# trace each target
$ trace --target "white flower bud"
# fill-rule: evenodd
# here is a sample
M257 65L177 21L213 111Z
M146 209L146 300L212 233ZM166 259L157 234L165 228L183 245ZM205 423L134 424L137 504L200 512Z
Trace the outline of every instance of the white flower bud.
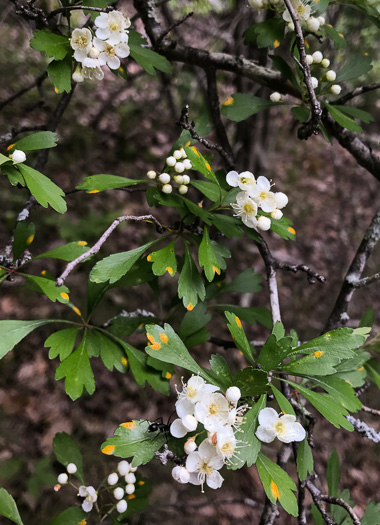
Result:
M185 195L188 191L188 186L184 184L180 185L182 186L179 186L178 190L181 195Z
M180 151L183 159L187 158L187 155L183 147L181 147L179 151Z
M173 189L173 187L169 184L165 184L162 188L162 192L166 194L171 194Z
M229 387L226 392L226 397L228 401L235 404L238 402L241 397L241 392L239 388L235 386L231 386L233 387Z
M279 92L274 92L269 96L271 97L269 97L272 102L279 102L281 100L282 96Z
M123 476L124 476L130 472L130 465L127 460L122 460L122 461L118 463L117 469L120 475Z
M184 163L180 162L177 162L174 168L174 170L178 173L183 173L183 172L185 169Z
M119 479L119 478L116 472L114 472L109 475L107 479L108 484L112 486L117 484Z
M188 483L190 479L190 474L185 467L177 466L173 468L172 473L172 477L178 482L182 484Z
M311 32L316 32L318 31L320 27L320 23L318 19L313 17L311 17L306 21L307 29Z
M287 26L289 30L289 31L293 32L295 29L294 23L292 21L288 23Z
M192 167L192 165L190 159L187 159L187 158L183 160L183 164L186 170L187 169L191 169Z
M306 62L309 64L307 65L311 65L313 63L313 59L312 55L308 54L307 56L306 54Z
M189 454L193 452L197 449L197 445L194 439L195 438L189 438L184 445L184 450L186 454Z
M328 68L330 65L330 60L325 58L321 61L321 66L324 68Z
M181 175L178 175L174 176L174 181L178 184L180 185L183 184L183 176Z
M21 150L17 150L17 148L10 156L11 160L12 158L13 164L15 164L25 162L26 158L26 154Z
M132 484L136 482L136 477L134 473L128 473L125 477L125 481L128 485L128 483L132 483Z
M92 47L89 52L88 55L89 57L93 59L97 59L98 58L100 54L100 50L98 48L94 47Z
M149 171L148 171L146 175L147 175L148 178L152 180L156 178L157 174L155 171L151 170Z
M166 160L166 164L170 167L172 167L176 165L176 158L173 156L169 156Z
M330 82L335 80L336 78L336 72L332 70L328 70L330 71L327 71L326 75L325 75L327 80L330 81Z
M116 508L117 512L120 514L124 513L127 509L128 505L127 501L122 499L117 503Z
M282 192L277 192L275 193L276 207L277 209L281 209L285 207L286 206L288 202L288 198L286 194Z
M315 90L318 86L318 79L315 77L311 77L312 88L313 87Z
M189 431L193 431L197 428L198 422L196 418L192 415L191 414L187 414L186 416L181 419L183 420L181 420L184 427Z
M68 481L68 477L67 473L60 473L62 474L58 475L57 480L60 484L66 484Z
M68 473L71 474L75 474L77 471L77 466L73 463L69 463L66 468Z
M257 223L257 227L261 230L266 231L270 229L271 224L271 220L268 218L264 216L260 216L258 219Z
M321 63L321 62L323 58L323 54L319 51L317 51L312 54L314 64L315 63Z
M342 89L340 85L334 84L336 85L332 85L330 89L330 92L335 95L339 95L341 91L341 89Z
M80 83L84 81L84 77L82 73L82 69L80 65L78 65L72 75L72 80L77 83Z
M134 467L130 466L130 472L135 473L136 472L138 467Z
M124 489L121 487L116 487L113 492L115 499L120 500L123 498L124 494Z
M170 182L171 178L169 174L167 173L161 173L158 178L161 183L164 184L168 184Z
M133 484L127 484L125 490L125 492L129 495L133 494L135 491L135 485Z
M182 152L180 150L176 150L173 152L173 156L176 160L180 160L182 157Z
M321 16L320 15L317 19L319 22L320 26L323 26L324 25L326 21L325 22L325 17Z
M283 214L280 209L276 209L270 214L272 219L277 220L281 219L283 215Z
M183 174L183 184L187 185L188 184L190 183L190 178L189 176L185 174L184 176Z

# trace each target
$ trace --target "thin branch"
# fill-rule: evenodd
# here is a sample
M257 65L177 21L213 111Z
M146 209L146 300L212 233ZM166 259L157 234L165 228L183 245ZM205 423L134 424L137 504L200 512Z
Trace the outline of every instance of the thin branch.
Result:
M352 284L360 279L361 275L365 268L368 259L380 238L380 207L372 220L353 259L345 277L342 287L325 327L325 332L336 328L342 323L348 320L347 310L355 289Z
M313 134L319 134L319 125L321 121L322 113L322 108L317 98L312 84L310 67L306 59L305 42L300 24L294 8L290 0L283 0L292 19L295 31L297 48L298 48L300 56L300 61L296 60L303 73L305 86L306 85L310 100L312 115L310 122L310 129Z
M47 16L47 20L49 21L54 17L61 13L68 11L79 10L86 10L96 12L104 13L108 13L116 9L112 6L111 6L104 8L95 7L83 6L68 6L66 7L62 7L57 9L53 11Z
M352 91L348 93L336 100L333 104L336 105L343 105L350 100L367 92L368 92L379 89L380 87L380 83L374 83L366 86L363 86L356 88Z
M32 132L37 131L46 130L46 126L45 125L41 125L39 126L25 126L21 128L17 129L12 129L12 131L0 136L0 144L10 143L11 142L20 134L27 132Z
M380 432L378 432L373 428L368 425L364 422L358 419L357 419L350 415L349 416L348 414L347 419L354 427L357 432L362 436L367 438L375 443L380 443Z
M154 222L159 233L163 233L163 227L161 224L153 215L149 214L150 215L136 216L122 216L116 219L97 241L92 248L77 258L73 261L69 263L64 271L56 280L56 286L62 286L68 276L79 263L91 256L99 252L100 248L107 240L110 235L113 231L121 222L128 221L147 221Z
M230 340L224 340L217 337L211 336L208 340L208 342L217 346L219 346L225 349L226 350L230 348L236 348L236 343ZM262 340L252 340L254 341L250 341L250 342L254 347L259 348L263 347L266 341Z
M370 384L369 382L365 382L363 386L358 389L355 394L356 397L359 397L367 391L370 386Z
M267 497L266 502L261 517L259 524L260 525L273 525L273 524L275 520L279 515L280 514L278 509L276 505L270 502L270 501Z
M47 73L46 71L42 74L35 80L30 84L18 92L7 99L1 102L0 103L0 111L6 106L13 102L15 100L34 88L35 87L39 87L42 83L47 77Z
M27 20L35 20L37 24L38 22L43 25L47 25L47 20L45 12L40 8L33 6L30 0L26 5L22 4L17 0L11 0L15 6L15 10L16 14L21 16Z
M340 506L345 509L352 519L354 524L355 525L361 525L361 521L360 520L352 508L344 499L336 497L332 497L328 495L319 495L319 498L323 501Z
M182 18L178 21L177 21L172 24L164 31L162 33L157 39L156 43L156 47L159 47L164 38L169 34L172 30L181 25L188 19L193 16L194 12L190 12Z
M380 281L380 273L377 273L372 276L366 277L350 283L352 287L356 289L359 288L363 287L378 281L379 279Z
M295 265L290 263L286 263L275 261L275 267L278 269L290 271L297 274L297 271L301 271L307 274L307 279L310 284L315 284L316 279L317 280L322 283L324 283L328 280L323 276L311 269L309 266L302 264Z
M276 262L273 257L271 253L267 244L261 236L261 242L256 242L257 247L264 262L266 268L268 287L269 287L270 301L273 324L274 324L278 321L281 322L281 317L276 276Z
M305 485L308 489L313 499L313 500L321 514L324 520L327 525L337 525L337 523L331 518L326 509L324 504L322 503L321 494L321 493L315 486L311 481L307 481L306 480Z
M364 405L363 404L361 410L365 412L369 413L373 415L380 416L380 410L375 409L370 407L368 407Z

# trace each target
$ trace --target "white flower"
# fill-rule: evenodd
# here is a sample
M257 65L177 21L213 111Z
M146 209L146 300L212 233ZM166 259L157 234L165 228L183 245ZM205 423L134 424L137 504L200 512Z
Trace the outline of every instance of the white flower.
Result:
M26 154L21 150L16 149L10 156L13 162L13 164L17 164L20 163L25 162L26 158Z
M180 162L177 162L174 167L175 172L178 173L183 173L185 171L185 167L184 163Z
M85 499L82 504L82 508L85 512L89 512L93 509L93 505L97 500L97 494L94 488L95 487L90 486L86 487L87 486L80 486L78 495L85 498Z
M116 472L113 472L108 476L107 481L110 486L116 485L118 482L119 478Z
M171 194L173 189L173 187L169 184L165 184L162 188L162 192L166 194Z
M182 151L178 150L176 150L173 152L173 156L176 160L180 160L182 157Z
M118 487L114 489L113 494L115 498L115 499L120 500L123 498L124 494L124 489L122 487Z
M183 176L181 175L177 175L173 177L175 182L180 185L183 184Z
M191 169L192 167L191 161L187 158L183 160L183 164L186 170L187 169Z
M276 209L276 203L275 194L270 191L271 185L269 180L265 176L260 176L257 180L256 186L254 192L250 192L250 196L254 199L264 212L269 213Z
M241 397L241 392L239 388L235 386L232 386L228 388L226 392L226 396L227 400L234 404L236 404L239 400Z
M257 221L257 228L258 228L263 231L266 231L270 229L271 225L271 220L268 218L264 216L260 216Z
M234 435L233 431L231 427L224 427L224 429L217 433L217 437L216 450L219 455L221 455L224 461L230 460L235 454L235 451L237 447L237 441Z
M77 471L77 466L73 463L69 463L66 468L68 473L71 474L75 474Z
M118 11L113 11L109 13L101 13L95 20L95 24L98 29L96 31L96 37L102 40L106 40L112 45L122 42L126 31L131 25L129 18L124 17L122 13Z
M157 174L156 173L155 171L151 170L150 169L147 173L147 177L152 180L154 180L155 179Z
M178 189L179 193L182 195L186 194L188 191L188 186L184 185L181 185Z
M320 23L318 19L314 17L310 17L306 22L307 29L311 32L316 32L318 31L320 27Z
M132 465L131 463L129 470L131 471L129 472L135 473L137 471L138 467L132 467Z
M189 431L193 431L197 429L198 423L197 419L192 415L191 414L187 414L183 419L182 417L182 423L185 428Z
M85 79L94 80L102 80L104 77L104 73L100 66L92 63L90 65L90 63L87 65L83 64L84 66L82 69L82 74ZM90 59L85 59L85 61L90 61L97 62L96 60Z
M278 92L273 92L269 97L272 102L276 103L280 101L282 97L282 95Z
M341 91L341 89L342 89L340 85L336 84L334 85L332 85L330 89L330 92L335 95L339 95Z
M215 489L219 488L223 482L222 476L217 471L224 465L223 457L217 454L215 448L204 440L199 447L198 451L189 454L186 461L186 468L189 473L190 471L190 483L196 485L201 485L202 492L204 492L203 486L205 481L210 488Z
M317 51L312 54L314 64L315 63L321 63L323 59L323 54L319 51Z
M183 184L188 185L190 182L190 177L187 175L183 175Z
M313 59L312 55L308 54L306 56L306 63L307 61L308 65L311 65L313 63Z
M235 216L239 216L243 222L247 227L254 228L257 226L257 221L256 217L257 213L257 205L255 201L250 198L246 192L241 192L237 194L236 203L230 204L235 211Z
M280 209L276 209L270 214L272 219L277 220L281 219L283 215L283 214Z
M71 46L74 50L74 59L79 62L82 62L86 58L88 53L92 47L92 35L90 30L86 28L81 29L77 28L73 30L72 35L70 41Z
M173 437L177 438L181 438L185 436L189 431L183 424L181 419L177 419L172 422L172 423L170 427L170 433Z
M68 481L68 477L67 473L60 473L62 474L58 475L57 481L62 485L67 483Z
M311 77L311 83L313 88L316 89L318 87L318 83L319 83L317 78L315 77Z
M98 57L99 65L107 65L111 69L118 69L120 66L120 58L125 58L130 55L130 50L129 46L125 43L119 42L121 43L112 44L106 41L101 40L95 37L94 42L95 46L99 49L100 53Z
M84 77L82 73L82 68L80 64L78 64L75 70L72 75L73 82L80 83L84 81Z
M184 467L182 466L177 466L172 469L172 477L178 482L182 484L187 484L190 480L190 474L188 470Z
M323 26L324 25L326 21L324 17L323 16L319 16L318 19L318 20L320 24L320 26Z
M256 180L254 176L251 172L246 171L239 174L235 171L230 171L226 176L226 180L229 185L233 187L239 187L240 189L249 193L255 189L256 185Z
M336 72L332 70L328 70L330 71L327 71L326 76L325 74L327 80L330 81L334 81L336 78Z
M266 443L270 443L277 437L281 442L288 443L295 441L302 441L306 436L305 430L300 423L296 422L296 417L293 415L287 414L280 417L274 409L267 407L260 411L258 416L259 426L256 432L256 435L258 439Z
M177 414L182 417L178 411L178 407L180 406L180 402L185 399L189 400L193 405L202 398L202 395L206 392L214 392L220 389L214 385L208 384L199 376L192 376L187 383L183 383L183 390L179 393L179 397L176 406Z
M311 7L307 2L306 0L291 0L291 2L296 13L297 17L300 21L305 21L310 17L311 11ZM286 9L282 16L285 21L289 22L293 21L292 20L291 16L288 10Z
M124 513L127 510L128 504L126 500L121 500L117 503L116 508L117 512L120 514Z
M204 428L210 432L216 432L227 423L229 414L229 408L227 399L222 394L216 393L205 393L200 401L196 403L194 413L196 419L204 425Z
M98 59L100 54L100 49L99 49L95 46L91 48L88 54L88 57L94 59Z

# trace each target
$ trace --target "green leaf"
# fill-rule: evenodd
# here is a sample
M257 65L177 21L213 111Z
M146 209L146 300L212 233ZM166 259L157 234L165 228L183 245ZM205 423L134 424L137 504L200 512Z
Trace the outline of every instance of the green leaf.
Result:
M300 346L289 355L300 354L310 354L319 351L328 351L330 356L338 356L341 360L356 357L354 350L362 346L368 336L368 330L370 329L364 328L355 329L349 328L340 328L336 330L328 332Z
M114 437L110 438L101 445L102 452L108 455L112 455L123 458L133 458L132 465L135 467L148 463L154 456L155 452L161 448L166 441L166 437L163 433L159 433L154 436L147 432L150 422L145 420L136 420L121 424L115 432Z
M225 315L228 321L227 326L238 349L242 352L244 356L249 362L253 363L254 360L253 357L252 347L247 338L241 323L240 319L233 313L228 311L224 311Z
M107 8L107 0L87 0L84 2L86 6L91 7ZM91 16L92 21L93 21L102 13L86 10L84 10L84 14L86 15L90 14Z
M307 121L309 119L310 113L310 108L308 108L304 106L295 106L291 108L291 111L294 116L298 121L302 123Z
M27 482L27 490L35 500L40 496L42 491L44 487L48 486L52 487L56 484L57 480L57 476L53 470L50 457L46 456L41 459L36 463L34 471L32 475Z
M278 341L275 334L271 334L262 348L260 353L258 359L257 363L261 365L262 368L268 372L277 368L280 363L288 356L292 349L292 339L289 337L283 338Z
M73 327L69 328L55 332L48 337L44 343L44 347L50 348L49 353L49 358L54 360L58 355L61 362L68 357L72 352L74 348L79 328Z
M62 60L52 60L47 67L47 72L53 83L57 93L64 93L62 92L70 93L72 88L71 84L72 78L72 60L71 56L67 56Z
M227 304L220 304L216 305L212 305L212 309L220 310L224 312L227 311L234 313L237 317L243 321L253 325L258 322L269 329L273 328L272 327L272 321L270 312L266 308L258 307L241 307L233 305Z
M55 281L42 277L30 275L22 274L28 279L28 283L32 283L37 286L37 291L41 292L45 295L53 302L57 300L66 305L69 301L69 289L63 285L59 287L56 286Z
M234 385L231 373L228 364L224 358L219 354L213 354L210 359L210 366L211 370L215 373L223 390L227 390L228 387Z
M213 316L207 313L207 303L201 302L191 311L186 312L182 320L178 331L178 335L182 340L184 344L187 348L191 348L200 344L208 340L210 334L206 326Z
M339 487L340 473L339 458L337 453L335 449L331 453L327 465L327 479L329 495L333 497L339 497Z
M167 271L172 278L177 271L177 263L175 255L175 242L173 241L164 248L160 250L150 253L147 258L148 261L153 263L152 268L153 273L158 276L164 275Z
M66 509L53 519L53 520L49 522L49 525L76 525L80 523L83 519L87 518L88 514L82 508L78 506L73 506L75 507L70 507Z
M296 497L293 493L296 489L296 486L294 482L284 470L260 452L257 459L256 465L267 496L274 505L278 500L286 512L287 512L293 516L298 516L298 509Z
M194 128L198 135L202 137L206 137L212 130L209 121L209 116L206 112L202 112L198 117L194 118ZM181 134L173 146L173 151L181 147L185 147L185 145L192 145L198 143L198 141L192 137L188 130L182 130Z
M269 47L272 49L278 47L283 40L286 23L282 18L273 18L263 22L259 22L252 25L242 34L245 39L245 44L253 43L257 43L258 48L264 48Z
M66 467L70 463L74 463L77 467L77 471L75 475L80 481L83 484L85 480L84 479L83 460L81 452L76 443L70 435L64 432L61 432L56 434L53 440L53 447L54 453L57 459L62 465Z
M334 47L338 50L346 47L346 42L344 37L343 34L337 32L331 25L327 24L325 24L324 26L323 24L323 29L331 39L334 43Z
M33 259L39 259L48 258L57 259L69 262L73 260L87 252L89 248L86 241L75 241L70 243L63 245L48 251L34 257Z
M110 331L117 336L124 338L128 337L137 330L140 332L145 331L144 328L146 324L150 324L153 322L157 322L160 320L152 315L148 315L151 313L141 309L139 316L139 312L130 312L122 311L120 315L112 319L110 327Z
M330 105L326 102L323 103L328 110L333 119L340 125L345 128L351 131L359 132L363 131L361 126L349 117L342 112L334 105Z
M296 233L292 225L293 224L291 220L285 217L280 218L282 219L276 220L271 220L271 230L277 234L281 237L286 240L290 240L295 241L296 239Z
M87 335L85 334L81 343L77 350L64 360L57 368L55 376L56 380L59 380L65 378L65 388L66 392L73 401L79 398L83 392L84 387L90 395L94 393L95 389L95 382L87 350Z
M8 162L12 162L12 160L8 157L2 154L0 154L0 166Z
M236 237L238 238L242 236L241 226L242 222L238 219L234 217L226 215L218 214L214 213L210 218L211 223L220 231L227 237L230 238Z
M103 259L96 264L90 274L90 280L96 283L100 283L108 281L112 284L116 282L130 270L134 264L144 253L149 248L158 240L154 240L144 245L130 251L113 254Z
M271 389L278 404L283 414L290 414L295 416L296 415L293 408L291 404L283 394L272 384L271 385Z
M228 193L220 187L215 183L210 181L194 180L194 179L189 183L196 188L202 193L210 200L213 202L220 202Z
M344 380L333 376L324 378L318 377L309 377L315 384L321 387L332 396L335 402L340 403L343 407L351 412L358 412L363 407L360 401L355 394L355 390Z
M13 254L13 260L16 261L25 250L33 241L35 236L35 227L34 223L29 223L25 220L17 222L14 233Z
M183 300L183 304L187 310L191 311L195 307L198 302L198 297L201 302L205 299L206 293L202 277L200 275L189 250L188 246L186 244L186 252L184 265L180 274L178 285L178 297Z
M372 327L374 322L374 320L375 312L373 308L368 308L363 315L360 322L359 326L362 327Z
M124 177L112 175L104 174L98 174L85 177L82 183L77 186L76 189L81 190L85 190L89 193L95 193L107 190L131 186L142 183L146 183L147 180L131 179Z
M25 466L25 461L21 457L17 456L13 456L8 459L2 461L0 465L0 479L7 479L11 478L19 472Z
M228 118L236 122L239 122L246 119L262 110L267 109L278 104L271 101L247 94L240 93L236 93L223 104L221 109L221 113Z
M172 68L170 63L166 58L154 51L146 47L141 46L147 44L146 40L138 33L130 29L129 34L129 39L128 44L130 48L130 55L149 75L156 76L156 69L168 74L172 74Z
M233 292L246 293L256 293L261 291L261 285L263 278L260 274L256 274L252 268L247 268L229 283L223 284L220 288L219 293Z
M17 506L13 498L4 488L0 488L0 515L1 515L9 519L18 525L23 525Z
M354 118L356 118L364 122L365 123L369 123L374 122L374 118L371 114L366 111L350 106L348 106L334 105L334 107L338 108L341 112L350 116Z
M19 184L23 187L25 187L25 181L23 177L17 168L14 166L6 164L2 166L1 171L8 177L9 181L13 186L17 186L17 184Z
M369 378L374 382L379 389L380 389L380 363L374 358L373 358L366 362L364 366L368 373Z
M100 356L103 363L106 368L111 371L115 368L120 372L125 372L125 367L123 364L123 358L125 358L125 353L122 349L121 346L105 333L98 331L95 334L99 342L100 350Z
M239 429L235 434L236 439L244 443L244 445L239 450L239 455L231 458L228 468L233 470L240 469L245 463L249 467L255 464L261 447L261 443L255 435L258 424L258 414L266 405L266 396L263 394L250 410L244 414L243 422Z
M41 205L46 208L49 205L55 210L60 213L65 213L67 209L66 203L63 198L64 192L46 176L24 164L20 163L18 167L23 177L30 192Z
M219 183L217 178L209 163L206 159L198 150L195 146L191 147L184 147L184 151L186 152L188 158L191 162L192 166L192 169L197 171L213 182L219 186ZM222 193L220 189L220 198L222 198Z
M216 272L220 276L221 270L218 258L215 253L214 248L210 239L207 227L205 227L204 230L202 240L199 247L198 257L200 266L204 267L204 271L207 279L210 283L214 278Z
M0 321L0 359L10 351L24 338L31 332L38 327L53 322L61 322L58 320L49 319L45 320L19 321L20 320L11 321Z
M48 57L52 57L58 60L62 60L66 56L70 49L69 39L66 37L52 33L51 31L45 30L36 30L33 37L30 42L30 46L34 49L41 52L45 52Z
M298 447L297 454L297 471L299 479L303 482L307 477L307 476L313 472L314 468L314 463L313 458L312 451L307 439L300 442Z
M373 67L371 63L372 60L370 56L363 54L350 57L344 66L338 71L337 76L335 81L336 83L355 79L369 72Z
M295 74L292 69L284 59L278 55L268 55L272 61L276 69L287 79L300 91L301 91L299 79Z
M371 501L367 506L364 514L361 519L361 525L380 525L380 503L377 503L373 501Z
M340 363L341 359L335 355L329 355L329 351L317 351L294 361L282 365L278 368L294 375L299 375L306 374L314 376L322 376L335 374L336 372L335 366Z
M265 371L256 369L250 366L238 371L233 380L233 385L238 387L241 391L242 397L254 397L266 393L270 388L268 381L268 376Z
M119 341L125 350L131 370L136 381L140 386L144 386L147 382L156 390L166 395L169 395L169 377L162 378L161 369L158 372L156 368L149 366L148 360L148 356L143 352L122 341ZM165 365L168 364L164 361Z
M22 138L14 144L14 149L19 149L23 151L32 151L52 148L57 146L58 139L56 133L49 131L40 131L42 132L37 132Z

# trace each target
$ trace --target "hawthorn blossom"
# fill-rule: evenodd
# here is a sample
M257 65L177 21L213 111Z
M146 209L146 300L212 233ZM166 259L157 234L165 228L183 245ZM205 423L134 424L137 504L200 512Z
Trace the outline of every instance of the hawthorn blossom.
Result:
M78 495L85 498L82 504L82 508L85 512L89 512L93 509L93 505L97 500L97 494L94 488L95 487L89 486L88 487L81 485L79 489Z
M230 204L236 213L233 215L240 217L242 221L247 227L254 228L257 226L257 221L256 217L258 208L256 203L253 199L249 197L247 193L243 191L237 194L236 199L236 203Z
M230 171L226 176L226 180L229 185L233 187L239 187L241 190L249 192L255 189L256 184L256 180L254 176L251 172L247 171L243 172L239 174L235 171Z
M297 422L295 416L291 414L287 414L280 416L277 413L273 408L267 407L260 411L258 416L259 426L255 434L258 439L266 443L270 443L277 437L281 442L288 443L295 441L302 441L306 436L305 430L300 423Z
M202 377L198 376L192 376L186 383L182 383L183 387L182 392L178 392L179 396L178 400L176 404L176 409L180 405L180 401L185 399L189 400L193 404L194 404L201 399L202 395L207 392L214 392L220 389L219 387L206 383Z
M113 45L107 41L100 40L100 39L95 37L94 40L95 47L100 51L98 58L99 64L100 66L104 65L108 65L109 69L118 69L120 66L120 58L125 58L130 55L130 50L129 46L125 43L121 42Z
M254 191L250 192L249 196L257 202L257 205L261 207L264 212L269 213L273 211L277 208L276 198L274 193L270 191L271 185L269 180L265 176L260 176L257 180L256 186Z
M216 452L216 448L205 441L203 441L199 446L198 450L189 454L186 461L186 468L190 475L189 483L196 485L201 485L202 494L205 491L203 487L205 482L210 488L215 489L220 488L223 482L223 478L218 471L223 467L224 463L223 457Z
M298 19L301 21L307 21L311 14L311 7L306 0L291 0L294 9ZM282 15L283 19L287 22L292 22L292 18L287 8Z
M113 11L109 13L101 13L95 20L95 26L98 28L95 33L98 38L102 40L107 40L109 44L113 45L118 44L121 42L126 42L127 36L125 32L131 25L130 19L125 17L120 11Z
M210 432L215 432L217 431L228 422L229 412L229 405L227 399L221 393L205 393L200 401L196 403L194 413L196 419L203 424L204 428Z
M87 56L92 47L92 35L90 30L86 28L81 29L77 28L73 30L70 42L72 49L74 49L74 59L79 62L82 62Z
M182 484L185 484L189 482L191 476L189 472L185 467L181 466L177 466L172 469L172 477L178 482Z
M228 426L224 426L220 431L216 433L216 450L217 454L221 455L224 461L230 460L234 456L237 445L237 441L234 434L232 427Z
M97 63L97 61L98 60L86 58L88 59L85 59L86 64L83 64L82 73L82 74L85 79L94 80L92 79L101 80L104 78L104 73L103 71ZM89 63L90 60L94 62Z

